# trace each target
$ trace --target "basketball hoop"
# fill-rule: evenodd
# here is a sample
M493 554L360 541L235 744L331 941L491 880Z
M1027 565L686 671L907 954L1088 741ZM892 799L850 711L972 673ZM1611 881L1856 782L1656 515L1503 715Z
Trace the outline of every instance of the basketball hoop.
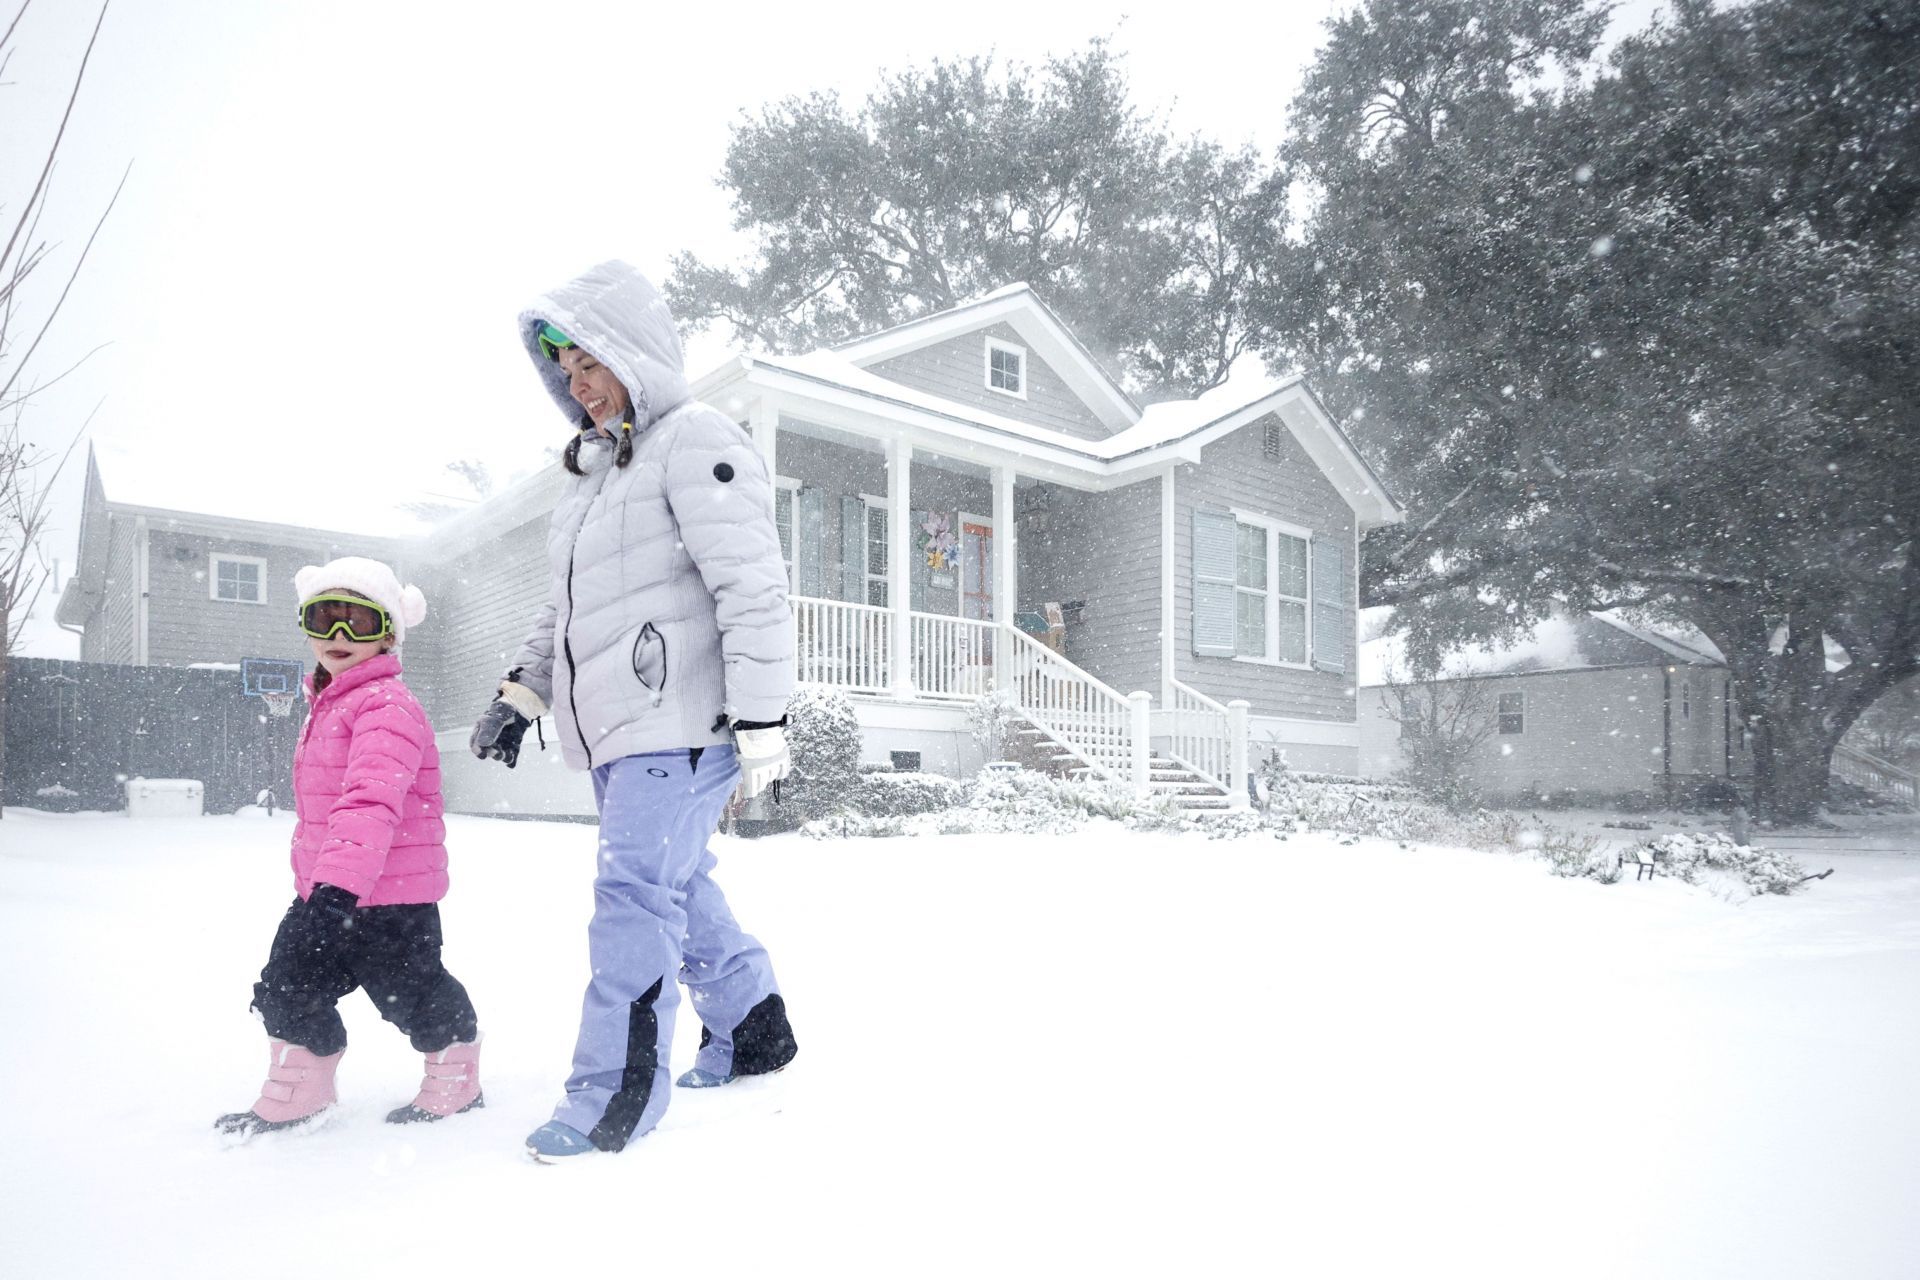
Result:
M297 693L292 691L262 691L256 695L265 703L269 714L275 718L290 718L294 706L297 700Z

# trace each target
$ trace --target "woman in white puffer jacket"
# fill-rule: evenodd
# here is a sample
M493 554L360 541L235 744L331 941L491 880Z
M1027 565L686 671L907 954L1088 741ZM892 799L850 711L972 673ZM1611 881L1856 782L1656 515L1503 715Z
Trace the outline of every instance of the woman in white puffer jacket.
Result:
M767 954L735 921L710 873L715 861L706 846L731 795L753 795L786 773L785 712L794 674L792 623L765 462L739 424L690 396L673 317L651 283L626 263L603 263L537 301L520 315L520 337L575 434L564 455L571 478L554 513L547 547L554 588L472 738L474 753L513 764L527 724L551 710L568 765L591 770L600 817L600 856L590 937L592 967L572 1073L553 1119L528 1137L529 1152L542 1161L620 1148L656 1125L669 1100L668 1061L679 981L687 985L703 1028L701 1054L680 1085L709 1086L782 1068L797 1050Z

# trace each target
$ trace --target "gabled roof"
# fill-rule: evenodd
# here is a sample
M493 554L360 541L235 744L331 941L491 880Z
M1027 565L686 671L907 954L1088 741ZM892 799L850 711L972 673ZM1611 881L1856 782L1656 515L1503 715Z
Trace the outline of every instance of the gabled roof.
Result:
M820 350L797 356L740 355L693 383L694 396L717 404L754 389L828 399L933 435L943 435L974 445L986 445L1057 468L1069 484L1074 474L1109 483L1133 483L1145 473L1172 462L1199 464L1203 447L1274 413L1356 513L1363 528L1398 522L1405 513L1300 375L1275 379L1263 372L1236 376L1197 398L1149 405L1132 426L1104 439L1090 440L1019 420L898 383L849 362L839 350Z
M941 342L1004 322L1057 374L1109 431L1119 432L1139 422L1143 411L1130 395L1102 369L1092 355L1026 283L1017 283L990 293L979 299L832 347L831 352L856 367L863 369Z

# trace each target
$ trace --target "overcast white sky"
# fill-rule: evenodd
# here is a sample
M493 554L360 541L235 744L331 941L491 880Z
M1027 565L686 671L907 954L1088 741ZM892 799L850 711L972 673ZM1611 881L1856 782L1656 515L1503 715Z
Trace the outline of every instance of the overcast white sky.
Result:
M823 88L859 102L882 71L978 53L1029 63L1109 34L1124 55L1136 100L1180 131L1271 148L1334 0L1253 6L1036 4L646 5L620 0L541 5L413 0L117 0L110 10L64 145L42 231L56 245L43 286L68 265L128 164L128 184L35 367L49 375L101 343L109 344L29 411L30 435L63 441L97 408L89 433L112 499L325 527L400 532L415 526L398 504L460 487L442 468L452 458L480 458L503 480L534 466L565 431L518 350L510 322L525 300L596 260L621 256L659 277L678 249L730 260L738 250L725 193L715 186L732 123L770 101ZM0 96L0 201L15 208L50 136L98 6L87 0L33 0ZM83 456L64 478L49 549L70 570ZM73 656L72 638L50 627L51 594L38 609L28 653ZM689 349L696 374L726 355L712 336ZM1642 0L1625 21L1639 26L1654 0Z

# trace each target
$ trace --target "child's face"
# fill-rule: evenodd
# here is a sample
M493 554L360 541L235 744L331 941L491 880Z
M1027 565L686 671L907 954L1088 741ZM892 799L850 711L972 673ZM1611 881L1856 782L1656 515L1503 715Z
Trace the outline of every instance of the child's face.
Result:
M328 639L309 638L309 643L317 662L333 677L367 659L389 650L391 640L387 638L364 642L353 641L341 635Z

